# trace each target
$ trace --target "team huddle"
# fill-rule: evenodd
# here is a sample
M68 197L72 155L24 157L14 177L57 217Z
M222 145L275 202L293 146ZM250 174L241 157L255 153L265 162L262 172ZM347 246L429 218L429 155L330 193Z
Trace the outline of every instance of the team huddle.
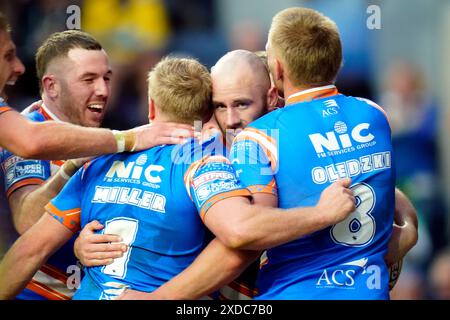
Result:
M389 299L389 291L395 283L394 269L417 241L417 217L409 201L395 186L395 170L389 122L383 109L372 101L340 94L334 84L342 62L341 40L335 23L317 11L303 8L288 8L273 17L265 52L231 51L220 58L211 70L192 58L164 57L148 74L148 125L125 131L113 131L99 128L107 109L113 73L101 44L85 32L71 30L52 34L37 51L36 62L41 98L20 114L12 110L4 100L0 100L0 157L5 189L14 226L20 235L0 263L0 299L91 299L256 299ZM6 20L0 14L0 94L25 71L16 55ZM73 290L68 284L67 270L78 264L83 265L82 280ZM193 132L194 121L203 122L202 132Z

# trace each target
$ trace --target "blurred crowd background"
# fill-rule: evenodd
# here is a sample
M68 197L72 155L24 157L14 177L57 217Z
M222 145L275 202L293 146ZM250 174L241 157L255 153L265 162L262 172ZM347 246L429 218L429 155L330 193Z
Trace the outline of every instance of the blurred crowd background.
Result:
M344 65L337 82L338 89L345 94L369 98L384 107L391 119L396 162L398 187L410 197L418 211L420 223L418 243L405 259L400 279L392 294L392 299L450 299L450 221L449 217L450 173L450 115L450 0L398 0L394 1L338 0L114 0L0 0L0 8L9 18L13 28L13 36L20 57L28 70L8 93L11 105L20 110L37 99L39 95L34 63L35 50L50 33L67 29L67 6L76 5L81 8L81 29L94 35L102 44L110 56L114 71L113 92L104 126L116 129L124 129L147 123L147 99L146 80L147 72L162 56L169 54L195 57L210 68L225 52L234 49L263 50L272 16L281 9L293 6L306 6L320 11L335 20L341 32L344 51ZM373 12L367 9L371 5L380 7L380 29L369 29L366 22Z

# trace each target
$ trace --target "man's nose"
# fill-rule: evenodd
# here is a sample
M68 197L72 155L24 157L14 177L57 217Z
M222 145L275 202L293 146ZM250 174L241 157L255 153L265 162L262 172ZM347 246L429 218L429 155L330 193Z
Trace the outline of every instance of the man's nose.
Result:
M14 74L18 76L23 74L25 71L25 67L21 60L17 57L16 57L14 62L13 69Z
M239 112L232 107L231 108L227 108L227 124L226 122L227 128L238 128L240 125L241 121Z
M108 97L110 88L108 83L103 79L98 79L98 80L96 83L95 92L96 96L103 97Z

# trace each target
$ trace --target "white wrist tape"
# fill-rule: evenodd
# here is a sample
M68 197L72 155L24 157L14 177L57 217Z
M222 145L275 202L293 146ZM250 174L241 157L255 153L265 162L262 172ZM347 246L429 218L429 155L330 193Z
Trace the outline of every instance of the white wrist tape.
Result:
M62 178L66 180L66 181L70 179L72 177L68 175L64 170L64 166L60 166L62 167L59 170L59 172Z
M75 162L71 160L67 160L60 168L59 172L60 172L61 177L65 179L65 180L69 180L75 173L79 168L79 167Z
M126 144L125 142L125 138L124 134L120 131L116 130L112 130L112 132L116 141L117 145L117 153L120 153L125 151Z

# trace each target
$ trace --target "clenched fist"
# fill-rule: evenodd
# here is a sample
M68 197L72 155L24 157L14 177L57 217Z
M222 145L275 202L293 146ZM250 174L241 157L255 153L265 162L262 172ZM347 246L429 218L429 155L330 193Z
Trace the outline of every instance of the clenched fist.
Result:
M355 204L355 198L353 192L350 188L351 182L351 178L347 178L336 181L323 191L316 207L323 216L326 225L333 225L343 220L352 212L356 209Z

